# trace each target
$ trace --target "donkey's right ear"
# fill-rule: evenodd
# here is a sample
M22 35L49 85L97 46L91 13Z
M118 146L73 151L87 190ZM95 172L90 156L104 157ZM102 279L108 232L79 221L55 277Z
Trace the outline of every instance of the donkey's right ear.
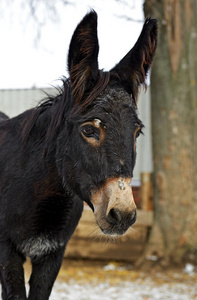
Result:
M74 96L75 104L80 104L86 91L90 90L96 82L98 74L98 52L99 50L97 32L97 15L95 11L91 11L91 12L87 14L79 24L76 29L72 37L69 50L68 61L68 67Z
M133 48L129 51L126 55L111 71L117 73L123 86L132 96L136 105L137 103L138 89L141 84L145 84L145 79L152 62L155 52L157 44L157 19L146 18L143 28L139 37Z

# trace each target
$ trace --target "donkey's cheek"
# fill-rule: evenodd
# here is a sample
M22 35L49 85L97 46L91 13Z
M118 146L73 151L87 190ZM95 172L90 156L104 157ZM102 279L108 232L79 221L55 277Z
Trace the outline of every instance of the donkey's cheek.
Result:
M109 178L103 186L99 190L92 192L91 202L94 207L94 212L96 220L99 226L104 233L110 235L119 235L124 234L131 225L135 222L136 218L136 206L134 200L130 183L131 183L131 178Z

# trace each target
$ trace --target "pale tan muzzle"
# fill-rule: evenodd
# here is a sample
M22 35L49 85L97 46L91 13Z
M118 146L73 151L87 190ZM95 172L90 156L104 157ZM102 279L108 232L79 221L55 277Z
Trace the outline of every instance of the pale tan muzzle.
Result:
M97 223L103 232L108 235L120 235L124 234L127 230L136 220L136 207L133 196L131 185L131 178L124 178L120 177L118 178L111 178L107 179L104 185L98 190L92 193L91 201L94 207L94 212Z

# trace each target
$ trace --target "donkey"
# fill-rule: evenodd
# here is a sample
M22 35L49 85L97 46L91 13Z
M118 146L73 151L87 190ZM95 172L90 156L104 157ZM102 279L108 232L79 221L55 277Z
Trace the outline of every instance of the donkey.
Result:
M133 198L131 184L136 157L136 140L142 130L143 125L137 114L137 101L139 85L145 85L145 78L153 59L157 42L157 21L150 18L146 19L141 33L135 45L117 65L108 72L98 69L98 62L97 13L91 10L78 25L71 39L68 57L69 79L63 78L63 85L55 97L49 97L43 101L36 107L25 112L16 117L0 122L0 278L2 286L2 299L39 300L48 300L61 265L66 245L77 225L82 213L84 200L93 211L97 223L103 233L107 235L123 235L136 220L136 206ZM29 282L30 288L26 296L23 265L27 256L31 259L32 271Z

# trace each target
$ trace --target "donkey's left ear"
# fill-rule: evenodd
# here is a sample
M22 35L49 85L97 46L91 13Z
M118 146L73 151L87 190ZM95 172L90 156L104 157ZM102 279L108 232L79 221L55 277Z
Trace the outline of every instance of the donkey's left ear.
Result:
M117 73L119 77L122 84L128 93L132 94L133 99L136 105L137 103L138 92L140 84L145 84L145 79L152 62L155 52L157 44L157 20L149 18L148 17L145 21L143 28L139 37L135 45L126 55L111 71Z
M98 52L99 50L97 34L97 15L95 11L91 11L91 12L87 14L79 24L76 29L72 37L69 50L68 61L68 67L73 90L74 99L76 104L80 103L83 97L85 92L91 89L95 82L97 78L98 74Z

